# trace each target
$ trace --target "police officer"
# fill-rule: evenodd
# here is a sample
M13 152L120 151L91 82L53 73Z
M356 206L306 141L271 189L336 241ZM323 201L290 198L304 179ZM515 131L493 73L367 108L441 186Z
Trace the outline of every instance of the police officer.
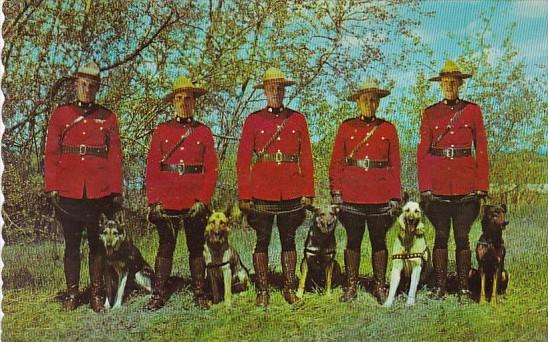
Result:
M339 219L347 233L347 244L344 255L347 283L341 300L345 302L354 300L357 295L357 280L361 255L360 250L366 223L367 224L372 248L372 263L374 275L373 294L382 305L387 297L387 288L385 278L387 263L386 234L393 222L392 211L398 207L401 196L399 139L394 124L375 116L381 98L389 95L389 91L380 89L376 80L364 80L357 91L348 98L357 102L361 116L345 120L340 126L334 144L330 165L329 178L333 204L339 206Z
M159 245L155 263L155 277L153 283L153 294L146 307L151 310L162 308L168 298L166 283L171 273L179 226L182 221L185 230L191 276L191 283L195 305L207 309L208 303L204 290L205 284L205 262L203 257L204 235L209 205L214 191L218 173L218 164L212 132L209 127L197 121L194 117L195 99L205 94L206 90L196 86L186 77L181 76L173 83L173 91L163 99L168 102L172 102L176 112L176 118L159 125L155 130L151 140L146 169L146 190L148 203L150 208L149 220L156 225L159 236Z
M487 196L488 186L488 158L487 143L480 106L463 100L458 96L463 80L472 76L461 72L455 62L448 59L437 77L429 79L440 83L445 99L425 109L423 113L420 131L420 142L418 146L417 158L419 189L421 193L421 202L429 219L435 228L435 244L433 252L433 261L435 286L434 297L441 298L445 295L447 271L448 253L447 247L452 222L455 242L459 295L468 295L468 275L471 263L471 254L469 246L469 234L471 227L479 212L480 206L479 199Z
M267 107L249 115L245 121L238 151L237 166L240 207L248 216L248 223L256 232L257 239L253 259L256 276L257 291L256 304L265 307L269 304L269 299L267 275L268 269L268 251L274 218L276 217L282 248L281 258L284 281L283 296L290 305L297 301L295 272L296 264L295 233L306 217L303 207L311 205L315 193L311 147L306 119L303 114L283 106L285 87L295 83L286 79L283 73L277 68L269 68L264 75L263 82L254 87L264 89L267 100Z
M90 250L89 267L91 290L90 306L96 312L104 312L104 291L103 276L104 248L100 242L98 221L101 212L111 217L122 205L122 158L119 129L115 114L108 109L95 103L96 95L100 87L99 67L92 62L80 68L74 78L77 98L75 103L60 106L54 110L48 124L44 162L45 174L45 190L57 208L56 213L62 226L65 240L64 269L67 288L67 296L63 303L64 310L73 310L79 305L80 249L83 228L85 227Z

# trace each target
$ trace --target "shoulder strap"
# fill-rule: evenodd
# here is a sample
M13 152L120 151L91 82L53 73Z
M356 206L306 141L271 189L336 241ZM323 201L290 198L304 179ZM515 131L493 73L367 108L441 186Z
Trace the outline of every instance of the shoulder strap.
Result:
M161 160L161 163L163 163L173 154L176 149L180 147L187 138L193 133L194 129L191 125L189 128L177 143L165 154Z
M280 136L281 132L285 126L285 125L289 118L289 116L286 118L285 118L281 124L274 133L265 145L260 149L259 154L265 153L279 136Z
M348 157L349 158L353 158L353 156L357 151L360 148L371 138L380 125L381 122L380 122L372 128L365 136L352 150Z
M444 131L441 135L437 137L437 138L432 145L432 147L436 147L441 141L449 132L453 127L455 123L458 119L464 110L465 108L464 106L463 108L455 112L453 116L450 119Z
M85 109L83 113L74 119L69 125L65 127L61 133L60 140L60 145L63 141L65 136L68 132L68 131L74 127L80 122L87 116L91 114L95 111L101 107L99 106L94 104L89 108Z

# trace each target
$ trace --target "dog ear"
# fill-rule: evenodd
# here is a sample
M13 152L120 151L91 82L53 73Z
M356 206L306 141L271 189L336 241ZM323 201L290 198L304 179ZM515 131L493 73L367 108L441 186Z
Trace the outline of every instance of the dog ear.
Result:
M122 211L117 211L114 215L114 219L115 221L120 227L124 225L124 215Z
M407 203L409 200L409 193L406 191L405 190L402 198L403 203Z
M107 216L103 213L101 213L99 219L99 226L103 226L106 225L106 224L108 220Z

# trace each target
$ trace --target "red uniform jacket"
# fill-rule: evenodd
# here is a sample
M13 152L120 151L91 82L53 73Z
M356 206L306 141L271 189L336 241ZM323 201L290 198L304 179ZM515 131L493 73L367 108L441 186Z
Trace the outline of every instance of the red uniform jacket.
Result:
M418 145L417 160L419 188L420 192L430 190L437 195L464 195L479 190L487 192L489 187L488 178L489 171L487 142L480 107L472 103L461 100L453 105L445 104L445 100L425 109L423 114L420 131L420 141ZM451 129L438 144L436 148L471 148L474 144L475 156L456 157L452 159L446 157L430 155L429 150L432 144L444 131L455 112L460 109L464 109L462 113L458 118Z
M91 199L103 197L115 193L122 194L122 157L119 130L115 114L103 107L97 105L96 109L65 132L63 140L61 137L65 128L71 125L77 117L84 113L84 109L76 104L62 105L54 110L48 125L44 162L45 174L45 192L58 191L61 196L76 199L84 198L84 188L86 197ZM96 147L103 146L108 143L108 153L107 158L93 155L81 155L73 153L61 153L61 145L76 146L82 145Z
M330 165L330 190L340 192L344 202L363 204L376 204L385 203L392 199L401 199L400 161L399 140L395 126L389 122L379 119L369 123L357 118L345 120L340 126L334 144ZM382 168L372 168L366 169L356 166L347 165L346 159L355 148L373 128L377 123L378 127L369 140L356 150L352 158L360 160L368 158L372 161L388 160L388 167Z
M177 118L159 125L155 130L152 137L147 161L146 176L146 189L148 204L160 202L164 208L178 210L191 208L197 200L207 204L210 203L216 184L218 173L218 164L212 132L209 127L190 119L181 119ZM180 140L191 126L194 130L179 147L164 162L168 164L203 165L203 173L196 173L180 174L174 171L161 171L161 160Z
M239 199L284 200L299 198L303 196L310 197L315 196L313 164L310 140L306 120L302 114L287 108L278 113L274 113L275 109L266 108L253 113L245 121L238 151L237 166ZM282 124L286 117L287 120L279 136L265 152L270 154L278 151L287 155L299 155L299 162L281 163L274 161L260 161L252 164L253 155L261 150L276 132L277 126Z

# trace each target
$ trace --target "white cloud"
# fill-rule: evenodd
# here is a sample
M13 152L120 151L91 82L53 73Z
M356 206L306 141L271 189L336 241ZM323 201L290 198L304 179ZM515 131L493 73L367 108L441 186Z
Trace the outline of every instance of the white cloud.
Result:
M544 18L548 17L548 1L540 0L528 1L514 1L513 6L512 12L518 17L525 18Z

